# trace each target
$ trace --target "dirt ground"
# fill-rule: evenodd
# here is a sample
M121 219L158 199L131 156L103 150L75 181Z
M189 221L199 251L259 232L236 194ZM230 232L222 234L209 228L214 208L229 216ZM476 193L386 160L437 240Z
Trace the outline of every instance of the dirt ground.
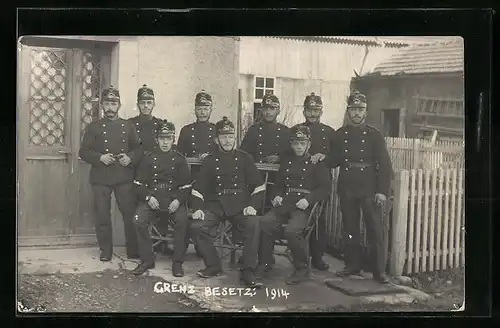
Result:
M416 301L410 304L400 304L394 305L382 303L376 303L356 305L349 307L341 307L331 308L326 311L331 312L401 312L446 312L460 308L464 299L465 291L464 268L459 268L440 272L428 273L424 273L412 276L412 287L422 291L433 296L432 299L425 301Z
M115 271L109 270L98 273L72 274L61 274L40 276L28 275L19 275L18 299L26 309L37 309L41 312L199 312L203 311L180 293L166 293L160 294L154 292L154 284L163 279L150 276L144 276L136 277L123 270Z

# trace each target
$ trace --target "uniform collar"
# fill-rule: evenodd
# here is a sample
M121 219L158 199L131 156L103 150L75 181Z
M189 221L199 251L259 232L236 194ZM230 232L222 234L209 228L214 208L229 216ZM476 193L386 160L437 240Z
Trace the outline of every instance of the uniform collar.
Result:
M144 121L148 121L153 119L154 118L153 115L147 115L139 114L139 117L138 115L139 120Z
M315 122L317 123L312 123L306 120L304 123L304 125L309 126L316 126L321 124L321 121Z
M210 124L210 121L209 120L205 121L197 121L199 120L195 121L195 124L202 125L206 125Z
M276 125L278 124L277 120L273 121L274 122L269 122L262 120L260 123L261 126L271 126Z

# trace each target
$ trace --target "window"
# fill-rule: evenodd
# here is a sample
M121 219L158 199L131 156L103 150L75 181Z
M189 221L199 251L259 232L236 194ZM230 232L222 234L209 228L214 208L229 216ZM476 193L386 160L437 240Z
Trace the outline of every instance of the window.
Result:
M262 99L264 95L269 93L274 94L275 92L275 78L269 77L260 77L256 76L255 79L254 97L255 103L261 103Z

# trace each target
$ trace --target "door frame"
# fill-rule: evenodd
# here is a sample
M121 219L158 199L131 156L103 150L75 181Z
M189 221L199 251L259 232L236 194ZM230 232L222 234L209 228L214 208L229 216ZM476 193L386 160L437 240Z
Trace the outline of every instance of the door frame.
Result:
M19 246L67 245L76 244L96 244L95 234L90 235L74 234L75 215L79 215L79 169L81 160L78 156L81 137L82 83L83 54L87 49L101 54L100 81L100 89L104 88L104 83L110 84L111 72L111 52L118 42L107 42L72 40L59 39L54 41L41 38L21 38L18 43L17 70L17 128L17 179L16 183L17 193L16 234ZM29 106L31 81L30 76L31 71L30 52L32 48L59 49L66 49L71 57L68 61L67 75L68 91L66 97L66 106L68 106L65 117L65 123L67 127L65 134L67 141L66 147L59 147L54 150L59 151L61 156L68 156L69 168L68 190L73 192L66 192L66 196L68 219L65 235L43 236L19 236L19 224L26 221L26 214L23 210L23 202L26 183L25 178L26 160L30 157L43 159L54 158L54 151L35 150L35 155L29 157L30 110Z

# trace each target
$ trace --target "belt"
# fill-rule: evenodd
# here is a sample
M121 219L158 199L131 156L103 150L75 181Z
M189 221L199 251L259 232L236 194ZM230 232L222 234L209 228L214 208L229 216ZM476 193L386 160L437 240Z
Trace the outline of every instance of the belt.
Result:
M287 188L286 191L288 193L302 193L309 194L311 193L310 190L301 188Z
M159 183L161 184L157 184L153 185L153 188L163 189L167 189L172 187L174 185L167 183Z
M223 189L220 193L225 194L223 195L229 194L240 193L244 191L241 189Z
M348 162L344 165L349 168L355 167L358 168L367 168L373 166L371 163L352 162Z

